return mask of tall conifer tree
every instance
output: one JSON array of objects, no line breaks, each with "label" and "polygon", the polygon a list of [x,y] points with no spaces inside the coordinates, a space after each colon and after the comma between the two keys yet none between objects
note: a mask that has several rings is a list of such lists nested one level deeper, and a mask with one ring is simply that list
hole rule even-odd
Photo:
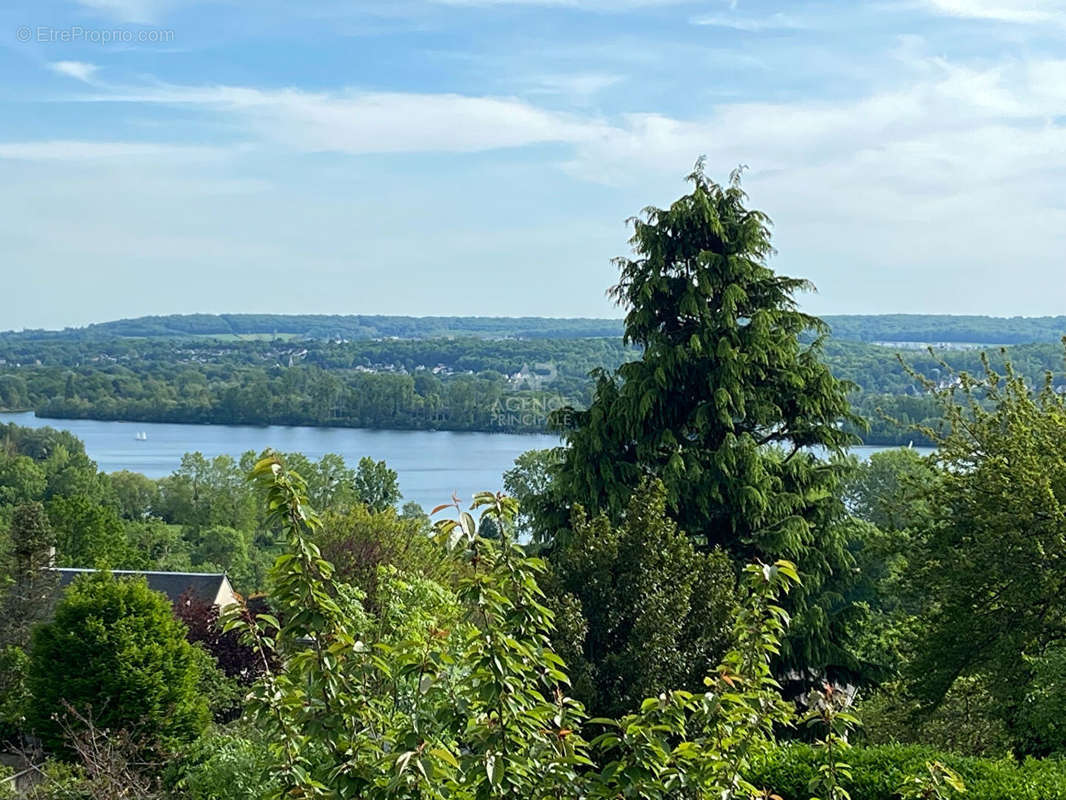
[{"label": "tall conifer tree", "polygon": [[793,649],[794,662],[820,666],[847,659],[833,647],[834,628],[844,607],[840,591],[825,593],[832,575],[843,579],[850,567],[845,538],[835,520],[841,512],[837,493],[844,462],[825,456],[840,453],[849,443],[842,423],[852,420],[846,386],[820,361],[820,341],[827,328],[821,320],[798,311],[795,294],[812,288],[808,281],[775,274],[766,264],[773,252],[767,215],[746,207],[738,169],[724,187],[705,176],[702,159],[688,179],[694,188],[666,209],[650,207],[634,220],[633,257],[616,259],[621,279],[608,293],[625,309],[625,341],[642,346],[643,356],[612,373],[599,372],[594,398],[587,411],[571,413],[563,461],[556,474],[559,497],[618,519],[635,489],[647,475],[659,479],[666,488],[668,507],[681,528],[705,547],[722,547],[739,562],[786,557],[796,560],[805,574],[805,598],[798,599],[801,653]]}]

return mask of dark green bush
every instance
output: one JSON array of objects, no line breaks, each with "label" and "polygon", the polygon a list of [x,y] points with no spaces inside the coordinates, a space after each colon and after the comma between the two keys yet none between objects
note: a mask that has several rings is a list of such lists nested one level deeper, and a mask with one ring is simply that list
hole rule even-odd
[{"label": "dark green bush", "polygon": [[[1017,761],[955,756],[922,746],[885,745],[872,747],[857,747],[847,753],[854,772],[851,780],[843,783],[853,800],[898,800],[898,789],[908,776],[926,774],[926,762],[937,761],[957,771],[966,783],[966,800],[1066,800],[1066,761],[1054,759]],[[775,749],[749,777],[753,784],[773,790],[785,800],[808,800],[808,781],[816,775],[823,756],[808,745],[796,744]]]},{"label": "dark green bush", "polygon": [[83,575],[68,587],[51,622],[38,626],[34,632],[26,681],[31,695],[28,712],[30,725],[51,751],[65,750],[67,726],[80,727],[89,720],[99,729],[126,732],[149,749],[195,740],[210,719],[206,700],[201,691],[201,672],[206,656],[186,640],[186,627],[174,617],[168,598],[149,589],[144,579],[115,579],[110,573],[103,572]]}]

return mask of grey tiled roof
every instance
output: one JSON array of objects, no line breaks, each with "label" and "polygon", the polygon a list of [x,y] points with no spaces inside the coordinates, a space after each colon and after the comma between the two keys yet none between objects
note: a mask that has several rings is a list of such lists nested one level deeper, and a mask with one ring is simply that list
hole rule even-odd
[{"label": "grey tiled roof", "polygon": [[[143,576],[152,590],[162,592],[174,603],[180,599],[182,595],[189,591],[202,601],[213,603],[226,579],[225,573],[193,573],[123,570],[111,570],[112,574],[118,576]],[[79,575],[95,572],[97,570],[82,568],[57,568],[60,578],[60,586],[67,586]]]}]

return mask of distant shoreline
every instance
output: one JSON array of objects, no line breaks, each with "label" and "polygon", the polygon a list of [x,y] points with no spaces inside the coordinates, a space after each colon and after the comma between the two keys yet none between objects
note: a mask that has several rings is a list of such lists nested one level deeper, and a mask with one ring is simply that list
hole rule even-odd
[{"label": "distant shoreline", "polygon": [[[32,413],[36,418],[46,420],[83,420],[101,422],[112,422],[201,426],[265,428],[269,427],[340,429],[392,432],[405,432],[409,431],[521,435],[525,436],[556,435],[561,437],[561,433],[546,428],[536,429],[525,428],[521,429],[486,426],[462,427],[449,427],[445,425],[397,427],[318,422],[292,422],[270,421],[257,422],[208,420],[200,421],[169,419],[154,417],[126,417],[83,414],[77,415],[42,414],[33,409],[0,409],[0,413]],[[871,437],[861,437],[856,447],[906,447],[910,445],[922,447],[932,446],[915,432],[908,432],[906,436],[894,437],[877,436]]]}]

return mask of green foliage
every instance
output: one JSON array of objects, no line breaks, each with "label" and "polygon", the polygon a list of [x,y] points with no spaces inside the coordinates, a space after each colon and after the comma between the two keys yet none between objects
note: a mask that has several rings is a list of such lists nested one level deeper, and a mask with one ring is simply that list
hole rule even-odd
[{"label": "green foliage", "polygon": [[[636,353],[617,338],[492,340],[469,337],[450,339],[288,343],[256,341],[142,341],[133,346],[128,340],[108,338],[70,344],[39,339],[10,343],[0,336],[0,359],[40,361],[41,366],[0,367],[0,391],[9,376],[19,380],[22,407],[32,407],[43,416],[198,423],[321,425],[404,429],[543,431],[548,411],[571,399],[582,404],[588,400],[588,371],[599,366],[615,367]],[[537,388],[517,384],[508,377],[537,364],[552,364],[551,379]]]},{"label": "green foliage", "polygon": [[859,724],[858,718],[850,712],[847,696],[827,683],[821,691],[811,691],[806,700],[808,708],[804,721],[809,728],[813,729],[818,737],[814,746],[824,756],[817,773],[808,786],[808,790],[815,793],[810,800],[851,800],[851,796],[843,784],[852,780],[852,769],[846,758],[852,748],[848,737]]},{"label": "green foliage", "polygon": [[379,513],[396,505],[401,498],[398,482],[398,474],[393,470],[389,469],[384,461],[375,461],[368,457],[363,457],[359,461],[354,478],[354,487],[357,500],[362,503],[373,513]]},{"label": "green foliage", "polygon": [[[437,524],[437,541],[466,566],[451,604],[444,589],[404,579],[396,569],[385,570],[379,624],[362,610],[359,593],[338,582],[313,540],[322,523],[306,503],[304,482],[271,456],[253,468],[275,522],[284,525],[289,547],[273,568],[271,597],[278,616],[231,613],[228,627],[242,630],[260,651],[277,657],[278,668],[268,670],[254,691],[250,711],[256,727],[270,740],[278,796],[388,798],[553,798],[561,796],[667,798],[682,793],[726,798],[763,796],[744,776],[753,758],[772,746],[774,728],[791,720],[791,705],[781,700],[770,666],[789,618],[773,601],[798,581],[792,565],[754,566],[746,570],[746,597],[734,619],[734,647],[705,681],[707,691],[698,694],[677,690],[643,702],[639,711],[620,720],[595,720],[607,730],[590,745],[579,732],[585,716],[580,704],[567,697],[565,666],[550,646],[553,616],[536,581],[547,569],[542,561],[527,557],[507,534],[516,501],[487,493],[477,495],[471,510]],[[501,540],[481,539],[473,512],[497,518]],[[452,608],[441,618],[433,609]]]},{"label": "green foliage", "polygon": [[863,723],[863,738],[869,744],[922,744],[955,754],[988,757],[1005,757],[1014,752],[1022,727],[1008,728],[1001,708],[983,678],[965,677],[957,680],[939,704],[933,708],[925,707],[914,697],[907,684],[898,679],[884,683],[857,704]]},{"label": "green foliage", "polygon": [[744,570],[747,597],[734,618],[735,649],[728,652],[714,674],[704,679],[708,690],[700,695],[678,690],[643,701],[640,711],[617,720],[594,720],[607,726],[607,731],[593,741],[593,746],[604,754],[606,763],[593,780],[593,798],[630,797],[659,800],[681,796],[733,798],[767,797],[764,785],[750,779],[753,762],[773,751],[774,728],[791,723],[793,706],[780,698],[780,688],[771,673],[771,658],[776,655],[789,615],[773,601],[799,581],[793,567],[785,561],[772,565],[751,565]]},{"label": "green foliage", "polygon": [[230,456],[219,456],[209,460],[198,452],[183,455],[179,468],[171,475],[159,481],[160,500],[156,513],[166,521],[179,524],[188,530],[187,536],[194,538],[203,530],[215,526],[224,526],[242,531],[254,528],[257,521],[257,510],[254,498],[243,478],[243,472],[237,462]]},{"label": "green foliage", "polygon": [[35,502],[21,505],[13,509],[9,538],[11,543],[10,566],[6,571],[10,578],[10,584],[0,596],[0,646],[11,645],[22,647],[28,645],[31,628],[50,613],[56,584],[55,575],[49,571],[55,537],[41,504]]},{"label": "green foliage", "polygon": [[[736,601],[734,567],[722,552],[700,553],[665,513],[665,490],[659,481],[641,486],[631,500],[623,522],[616,528],[603,514],[590,521],[579,508],[575,513],[571,537],[551,555],[551,570],[546,586],[557,613],[557,650],[566,654],[574,677],[576,697],[595,715],[616,715],[637,709],[642,699],[673,688],[695,691],[729,648],[730,625]],[[571,601],[579,617],[572,618],[563,610]]]},{"label": "green foliage", "polygon": [[28,456],[15,455],[0,459],[0,504],[13,505],[38,500],[43,496],[47,485],[47,478],[44,468]]},{"label": "green foliage", "polygon": [[1017,734],[1025,743],[1022,749],[1027,752],[1062,755],[1066,754],[1066,722],[1063,718],[1063,709],[1066,705],[1066,647],[1059,641],[1047,647],[1041,654],[1027,657],[1028,673],[1031,677],[1026,687],[1023,699],[1017,715]]},{"label": "green foliage", "polygon": [[202,659],[186,640],[184,626],[174,618],[169,602],[163,595],[150,591],[143,579],[116,579],[106,572],[84,575],[69,586],[56,608],[54,620],[34,629],[27,681],[32,698],[29,710],[30,725],[53,750],[63,748],[63,723],[74,724],[65,704],[101,728],[126,731],[153,744],[167,746],[195,738],[207,723],[207,707],[199,689]]},{"label": "green foliage", "polygon": [[[1029,759],[1022,760],[964,757],[917,745],[887,745],[875,747],[855,747],[848,753],[853,776],[843,784],[854,800],[898,800],[914,787],[916,777],[927,786],[931,779],[930,768],[937,764],[956,773],[965,785],[965,793],[960,795],[944,785],[947,781],[947,774],[940,772],[941,796],[958,800],[1066,800],[1066,761]],[[808,800],[807,785],[817,774],[824,757],[810,745],[793,744],[770,751],[747,776],[758,785],[771,786],[783,800]],[[918,796],[936,798],[936,793]]]},{"label": "green foliage", "polygon": [[965,793],[965,784],[957,772],[937,761],[927,763],[927,775],[911,776],[902,786],[900,792],[901,800],[948,800],[961,794]]},{"label": "green foliage", "polygon": [[29,695],[25,683],[28,659],[26,652],[33,626],[49,616],[54,604],[57,585],[55,574],[48,569],[55,539],[40,503],[27,503],[13,509],[10,532],[11,548],[6,573],[9,577],[9,585],[0,587],[0,740],[11,736],[23,727]]},{"label": "green foliage", "polygon": [[[590,369],[612,370],[641,354],[639,348],[622,344],[622,320],[471,320],[446,322],[396,318],[386,324],[362,320],[354,329],[402,329],[412,332],[401,339],[339,341],[310,320],[287,322],[310,326],[300,334],[231,334],[227,319],[203,324],[221,326],[223,339],[132,340],[101,332],[128,328],[102,326],[87,338],[72,330],[60,335],[0,334],[0,355],[10,366],[0,368],[0,407],[27,409],[55,417],[183,422],[342,425],[374,428],[537,431],[545,428],[547,412],[565,403],[584,408],[590,399]],[[833,374],[862,388],[851,397],[856,410],[870,421],[870,430],[850,424],[845,427],[871,444],[929,444],[925,436],[908,431],[909,424],[934,424],[938,415],[935,403],[898,364],[895,353],[916,343],[978,342],[990,347],[1012,341],[1011,355],[1018,371],[1036,381],[1047,369],[1061,373],[1061,358],[1053,342],[1066,331],[1061,318],[1007,319],[892,315],[877,317],[825,317],[833,332],[823,352]],[[517,387],[507,377],[530,365],[552,363],[554,379],[539,391]],[[423,338],[457,325],[475,330],[506,329],[519,338]],[[977,351],[968,348],[939,350],[955,370],[980,370]],[[908,359],[919,372],[938,381],[942,364],[918,350]],[[311,473],[293,462],[309,482],[310,499],[320,508],[327,507],[316,494]],[[147,330],[182,330],[185,320],[145,325]],[[351,326],[337,318],[327,324],[348,330]],[[983,330],[987,338],[959,339]]]},{"label": "green foliage", "polygon": [[91,779],[80,765],[49,759],[40,768],[40,782],[30,788],[23,800],[95,800],[94,787]]},{"label": "green foliage", "polygon": [[58,566],[70,567],[117,568],[127,560],[128,553],[125,529],[120,518],[113,508],[95,503],[85,495],[74,494],[53,497],[46,506],[49,520],[55,533]]},{"label": "green foliage", "polygon": [[164,571],[192,571],[190,542],[182,536],[181,526],[168,524],[157,518],[151,518],[138,521],[127,521],[124,525],[127,543],[127,555],[122,564],[122,568]]},{"label": "green foliage", "polygon": [[857,517],[877,526],[880,530],[898,532],[926,522],[930,512],[927,499],[938,474],[929,461],[910,448],[899,448],[873,453],[865,463],[859,464],[845,486],[843,496],[849,511]]},{"label": "green foliage", "polygon": [[937,472],[930,462],[910,449],[896,449],[873,454],[868,461],[857,463],[850,479],[843,487],[843,500],[854,520],[852,524],[855,567],[863,579],[857,583],[852,600],[862,611],[860,621],[849,630],[852,652],[869,667],[868,671],[879,682],[893,680],[907,657],[906,650],[917,626],[916,615],[922,601],[912,597],[906,580],[918,530],[931,519],[928,497],[937,479]]},{"label": "green foliage", "polygon": [[24,648],[13,645],[0,646],[0,742],[15,738],[25,725],[26,711],[30,698],[25,682],[29,658]]},{"label": "green foliage", "polygon": [[178,762],[169,769],[167,777],[172,793],[187,800],[261,800],[277,791],[271,777],[270,769],[271,763],[266,743],[254,728],[241,726],[237,728],[213,728],[189,747]]},{"label": "green foliage", "polygon": [[321,528],[315,532],[315,541],[325,557],[334,567],[337,579],[359,588],[365,596],[368,609],[381,606],[380,581],[382,567],[398,568],[407,577],[421,576],[436,581],[450,582],[454,570],[428,536],[423,518],[398,516],[393,506],[375,514],[359,502],[345,509],[329,511],[323,515]]},{"label": "green foliage", "polygon": [[246,534],[225,526],[213,526],[201,532],[189,555],[192,567],[197,571],[219,571],[226,572],[238,592],[247,593],[261,585],[263,574],[259,564],[254,563],[250,546],[251,534]]},{"label": "green foliage", "polygon": [[[836,495],[847,466],[843,459],[824,460],[816,450],[839,454],[851,439],[840,427],[851,417],[846,385],[835,379],[820,357],[820,340],[805,346],[799,338],[807,332],[825,333],[823,322],[797,310],[795,293],[811,288],[806,281],[776,274],[765,264],[772,252],[767,216],[747,208],[737,172],[726,187],[707,179],[701,163],[690,177],[693,189],[666,209],[650,208],[634,221],[633,259],[617,259],[621,280],[609,293],[626,309],[625,340],[644,349],[641,358],[622,365],[613,375],[601,371],[589,410],[575,413],[563,432],[567,444],[555,491],[568,501],[619,520],[633,491],[648,474],[663,481],[669,510],[681,529],[703,546],[722,548],[738,562],[789,557],[805,576],[805,588],[791,599],[799,622],[785,660],[808,667],[855,666],[842,650],[834,621],[838,602],[821,596],[842,591],[827,584],[832,576],[847,577],[852,565],[845,528],[831,524],[842,513]],[[564,509],[555,513],[554,530],[565,529]]]},{"label": "green foliage", "polygon": [[932,704],[942,699],[961,675],[981,678],[1009,723],[1024,694],[1032,659],[1042,655],[1046,647],[1066,633],[1066,410],[1066,401],[1047,384],[1035,393],[1009,366],[1004,377],[988,369],[981,380],[962,374],[958,387],[939,392],[948,428],[933,459],[940,472],[928,499],[931,519],[921,528],[911,562],[912,596],[922,599],[921,624],[908,674],[915,697]]},{"label": "green foliage", "polygon": [[123,470],[108,474],[108,479],[115,496],[119,513],[126,520],[141,521],[153,516],[159,516],[161,501],[159,483],[139,473]]},{"label": "green foliage", "polygon": [[514,467],[504,473],[504,489],[519,502],[519,509],[516,515],[516,529],[519,536],[539,544],[550,542],[556,533],[548,524],[559,501],[553,494],[555,486],[554,471],[561,464],[562,454],[559,449],[528,450],[515,458]]},{"label": "green foliage", "polygon": [[[552,693],[562,675],[549,657],[547,627],[550,616],[530,571],[539,567],[525,560],[512,543],[496,545],[477,539],[472,517],[464,512],[459,528],[441,530],[476,567],[460,586],[459,598],[468,616],[457,636],[439,627],[439,619],[415,620],[422,632],[396,643],[366,640],[372,621],[352,611],[351,601],[360,599],[332,581],[333,569],[309,537],[321,524],[304,502],[302,478],[284,471],[277,460],[267,458],[255,468],[277,520],[286,524],[291,552],[279,559],[272,574],[272,602],[284,624],[263,615],[249,629],[257,644],[278,654],[283,670],[266,674],[253,706],[262,727],[272,733],[281,766],[279,777],[282,789],[340,796],[393,796],[398,791],[421,791],[425,797],[492,796],[540,797],[566,784],[580,758],[579,738],[559,735],[577,709]],[[488,496],[480,501],[501,516],[511,507]],[[386,597],[411,592],[390,582]],[[446,701],[454,695],[465,698],[456,708]]]}]

